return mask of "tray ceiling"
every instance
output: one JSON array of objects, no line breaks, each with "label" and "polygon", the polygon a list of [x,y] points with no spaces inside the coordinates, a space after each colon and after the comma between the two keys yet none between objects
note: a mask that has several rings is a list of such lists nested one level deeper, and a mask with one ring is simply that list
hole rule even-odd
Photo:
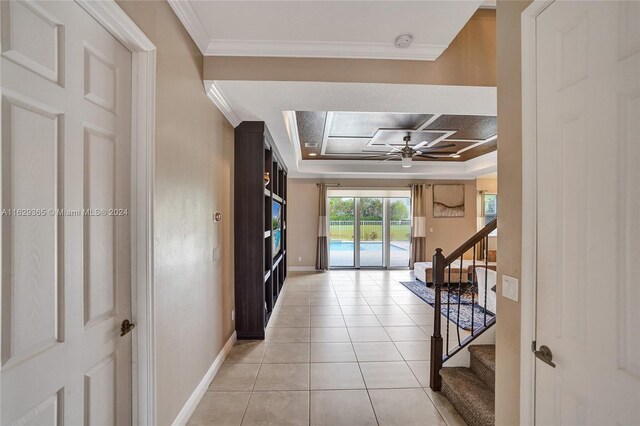
[{"label": "tray ceiling", "polygon": [[[324,132],[323,114],[327,111],[340,112],[334,115],[327,136],[347,136],[368,144],[380,129],[419,131],[419,127],[430,120],[430,125],[424,127],[426,137],[456,131],[446,142],[455,144],[458,151],[474,143],[470,136],[483,137],[491,133],[497,109],[495,87],[353,83],[258,81],[207,81],[204,85],[208,95],[233,126],[237,126],[241,121],[265,121],[274,140],[276,146],[288,168],[290,177],[348,177],[373,178],[470,179],[496,171],[497,157],[494,141],[484,141],[483,154],[467,160],[431,161],[415,161],[411,168],[403,168],[398,162],[342,158],[333,160],[309,159],[303,155],[304,142],[300,143],[300,132]],[[449,127],[464,122],[466,116],[489,117],[489,125],[476,124],[472,134],[470,126]],[[297,120],[297,112],[321,112],[312,120]],[[309,143],[322,143],[323,133],[321,137],[308,139]],[[391,140],[392,144],[399,144],[397,140]],[[381,138],[387,132],[379,132]],[[459,138],[461,142],[450,142]]]},{"label": "tray ceiling", "polygon": [[296,122],[302,160],[371,160],[377,158],[384,159],[387,153],[394,151],[392,147],[401,148],[405,145],[403,138],[408,135],[412,137],[409,146],[414,146],[426,141],[425,147],[430,148],[430,155],[436,155],[437,159],[416,156],[413,160],[422,161],[463,162],[497,150],[497,116],[477,115],[430,114],[362,112],[296,111]]},{"label": "tray ceiling", "polygon": [[[394,59],[435,60],[442,54],[473,14],[483,4],[482,0],[437,1],[214,1],[168,0],[171,6],[203,54],[218,56],[255,56]],[[396,37],[405,34],[413,35],[413,43],[407,48],[397,48],[394,44]]]}]

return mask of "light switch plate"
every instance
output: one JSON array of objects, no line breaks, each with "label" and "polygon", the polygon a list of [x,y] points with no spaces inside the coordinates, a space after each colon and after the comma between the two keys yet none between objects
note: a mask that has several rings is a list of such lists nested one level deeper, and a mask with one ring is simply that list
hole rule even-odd
[{"label": "light switch plate", "polygon": [[519,283],[518,279],[509,276],[503,275],[502,278],[502,293],[503,297],[510,299],[516,302],[518,301],[519,291]]}]

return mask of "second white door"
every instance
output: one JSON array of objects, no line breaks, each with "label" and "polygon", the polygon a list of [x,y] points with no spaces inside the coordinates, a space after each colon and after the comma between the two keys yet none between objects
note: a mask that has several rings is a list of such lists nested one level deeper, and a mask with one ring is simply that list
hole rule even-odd
[{"label": "second white door", "polygon": [[640,425],[640,286],[637,279],[640,254],[640,53],[640,2],[573,2],[555,1],[537,17],[537,227],[537,345],[550,347],[555,368],[540,359],[536,361],[536,423],[542,425]]}]

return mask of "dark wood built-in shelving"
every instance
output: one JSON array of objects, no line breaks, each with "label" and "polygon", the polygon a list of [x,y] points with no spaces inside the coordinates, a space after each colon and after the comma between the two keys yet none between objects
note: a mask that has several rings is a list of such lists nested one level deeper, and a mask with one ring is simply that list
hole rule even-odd
[{"label": "dark wood built-in shelving", "polygon": [[[235,154],[234,187],[235,208],[234,213],[235,239],[234,243],[235,261],[235,293],[236,327],[238,339],[264,339],[266,326],[286,279],[286,248],[287,238],[286,231],[287,205],[286,201],[287,185],[287,170],[276,148],[264,122],[242,122],[235,130]],[[273,253],[273,239],[275,235],[272,225],[272,210],[274,201],[281,203],[281,250],[277,253]],[[270,182],[265,187],[263,177],[265,172],[270,173]]]}]

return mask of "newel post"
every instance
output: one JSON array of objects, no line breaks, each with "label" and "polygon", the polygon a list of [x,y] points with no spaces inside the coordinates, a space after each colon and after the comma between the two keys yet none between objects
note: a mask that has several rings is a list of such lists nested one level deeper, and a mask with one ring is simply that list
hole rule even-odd
[{"label": "newel post", "polygon": [[444,281],[445,265],[444,267],[445,259],[441,248],[437,248],[432,260],[432,276],[435,294],[434,317],[434,327],[433,334],[431,338],[430,384],[430,388],[434,391],[440,391],[441,387],[441,378],[439,372],[442,367],[443,341],[441,334],[441,292]]}]

